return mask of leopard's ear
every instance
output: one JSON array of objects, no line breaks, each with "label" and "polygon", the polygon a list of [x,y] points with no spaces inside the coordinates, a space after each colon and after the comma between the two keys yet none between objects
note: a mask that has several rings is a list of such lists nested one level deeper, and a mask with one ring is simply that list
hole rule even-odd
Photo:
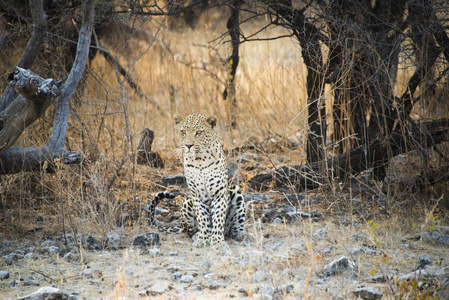
[{"label": "leopard's ear", "polygon": [[173,120],[174,119],[176,125],[180,124],[184,119],[180,115],[176,114],[173,116]]},{"label": "leopard's ear", "polygon": [[212,116],[208,118],[207,117],[206,122],[212,127],[210,128],[214,128],[216,126],[217,122],[217,118],[214,116]]}]

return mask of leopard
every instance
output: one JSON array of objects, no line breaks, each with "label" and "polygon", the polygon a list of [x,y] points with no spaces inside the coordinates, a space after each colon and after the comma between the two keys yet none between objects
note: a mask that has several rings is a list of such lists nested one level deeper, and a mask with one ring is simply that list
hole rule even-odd
[{"label": "leopard", "polygon": [[[197,247],[204,247],[222,244],[227,237],[237,241],[242,241],[246,236],[244,229],[246,214],[246,204],[241,190],[238,185],[229,186],[226,158],[222,144],[215,130],[217,118],[213,116],[206,118],[205,114],[195,113],[184,117],[177,115],[173,116],[176,125],[179,130],[183,161],[184,172],[189,194],[183,201],[180,217],[180,227],[157,228],[166,232],[178,233],[184,232],[193,239],[193,245]],[[156,207],[162,199],[175,197],[170,192],[161,192],[155,196],[148,210],[148,220],[151,226],[155,225],[154,215]]]}]

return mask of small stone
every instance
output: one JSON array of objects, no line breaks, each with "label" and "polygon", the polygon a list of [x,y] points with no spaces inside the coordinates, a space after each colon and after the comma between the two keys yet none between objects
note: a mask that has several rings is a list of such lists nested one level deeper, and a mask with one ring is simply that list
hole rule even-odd
[{"label": "small stone", "polygon": [[277,290],[273,287],[269,285],[263,284],[259,289],[258,293],[261,295],[262,299],[272,299],[276,291]]},{"label": "small stone", "polygon": [[284,269],[283,269],[281,273],[283,276],[287,276],[292,277],[294,275],[291,269],[287,268],[286,268]]},{"label": "small stone", "polygon": [[298,255],[302,253],[304,253],[305,249],[304,245],[301,243],[296,243],[289,246],[288,249],[290,255]]},{"label": "small stone", "polygon": [[348,269],[348,268],[353,269],[355,265],[355,263],[345,256],[343,256],[339,258],[326,265],[324,268],[324,274],[327,276],[331,276],[339,274]]},{"label": "small stone", "polygon": [[152,296],[154,296],[162,294],[168,290],[169,286],[167,282],[159,282],[155,284],[149,290]]},{"label": "small stone", "polygon": [[86,269],[80,272],[80,274],[83,278],[88,279],[92,279],[94,278],[93,274],[93,270],[89,268],[90,269]]},{"label": "small stone", "polygon": [[440,231],[437,229],[435,229],[429,232],[424,232],[424,234],[422,236],[422,240],[427,243],[434,244],[438,245],[443,246],[449,245],[449,235],[444,234]]},{"label": "small stone", "polygon": [[192,275],[183,275],[182,277],[181,275],[180,282],[185,283],[190,283],[194,281],[194,279]]},{"label": "small stone", "polygon": [[25,286],[38,286],[40,285],[38,280],[34,279],[32,276],[28,275],[24,277],[23,284]]},{"label": "small stone", "polygon": [[28,260],[32,259],[32,258],[34,254],[33,252],[30,252],[28,253],[23,257]]},{"label": "small stone", "polygon": [[420,254],[418,258],[418,268],[423,268],[428,265],[431,265],[432,263],[432,259],[429,255],[425,254]]},{"label": "small stone", "polygon": [[255,193],[245,193],[244,196],[245,200],[248,201],[253,201],[255,203],[263,203],[266,199],[267,201],[267,196],[265,194]]},{"label": "small stone", "polygon": [[54,256],[59,254],[61,250],[60,249],[59,247],[55,246],[49,246],[47,249],[47,251],[50,256]]},{"label": "small stone", "polygon": [[279,217],[275,217],[277,218],[273,219],[272,223],[277,224],[283,224],[283,222]]},{"label": "small stone", "polygon": [[205,288],[207,288],[213,290],[219,289],[221,287],[225,288],[226,286],[226,284],[215,282],[217,281],[212,281],[210,282],[206,284],[205,283]]},{"label": "small stone", "polygon": [[366,237],[364,233],[362,232],[359,232],[355,233],[352,237],[353,241],[365,241],[366,239]]},{"label": "small stone", "polygon": [[178,272],[173,273],[172,275],[172,279],[175,280],[176,280],[182,277],[182,273],[178,271]]},{"label": "small stone", "polygon": [[267,280],[269,278],[268,274],[264,272],[259,270],[254,273],[251,278],[251,282],[256,283],[258,283]]},{"label": "small stone", "polygon": [[118,250],[120,247],[121,238],[120,235],[114,232],[108,232],[106,236],[106,241],[105,241],[107,249]]},{"label": "small stone", "polygon": [[383,295],[383,293],[376,288],[374,287],[361,287],[357,289],[352,291],[352,292],[355,296],[360,298],[364,300],[374,300],[381,299]]},{"label": "small stone", "polygon": [[134,236],[133,241],[133,245],[137,246],[150,247],[155,247],[159,248],[161,244],[160,241],[159,234],[155,232],[147,232],[149,233],[145,233]]},{"label": "small stone", "polygon": [[324,238],[326,234],[326,230],[324,228],[320,228],[316,230],[313,234],[313,236],[320,239]]},{"label": "small stone", "polygon": [[199,264],[200,268],[207,270],[209,270],[211,267],[211,263],[209,261],[205,261]]},{"label": "small stone", "polygon": [[176,174],[178,175],[172,175],[166,176],[162,178],[162,182],[164,186],[174,185],[183,187],[186,186],[185,179],[184,175],[180,174]]},{"label": "small stone", "polygon": [[409,244],[401,244],[399,248],[403,250],[407,250],[406,251],[410,250],[410,248]]},{"label": "small stone", "polygon": [[185,288],[182,286],[178,286],[176,289],[177,294],[181,296],[185,295],[186,291],[185,293]]},{"label": "small stone", "polygon": [[288,294],[292,292],[293,292],[294,288],[295,287],[291,284],[287,284],[282,286],[281,287],[276,289],[276,293],[282,296],[283,295]]},{"label": "small stone", "polygon": [[61,292],[59,289],[49,286],[45,287],[43,287],[37,290],[37,291],[25,296],[24,296],[19,299],[26,299],[31,300],[31,299],[35,300],[42,299],[72,299],[68,294]]},{"label": "small stone", "polygon": [[72,252],[67,252],[63,257],[65,261],[70,262],[72,262],[78,260],[79,257],[78,254],[76,254]]},{"label": "small stone", "polygon": [[149,252],[147,253],[154,256],[161,256],[160,249],[158,248],[151,248],[146,250]]},{"label": "small stone", "polygon": [[178,256],[178,251],[172,251],[168,253],[168,256]]},{"label": "small stone", "polygon": [[3,256],[4,259],[6,264],[9,265],[10,265],[18,261],[22,256],[19,254],[15,252],[12,252],[7,255]]},{"label": "small stone", "polygon": [[360,249],[365,253],[371,255],[375,255],[377,253],[376,249],[371,248],[373,247],[364,246]]},{"label": "small stone", "polygon": [[0,280],[8,279],[10,275],[9,271],[0,271]]},{"label": "small stone", "polygon": [[102,243],[99,243],[92,235],[88,233],[84,233],[83,235],[82,233],[80,240],[82,245],[89,249],[98,250],[102,250],[103,248],[103,247]]}]

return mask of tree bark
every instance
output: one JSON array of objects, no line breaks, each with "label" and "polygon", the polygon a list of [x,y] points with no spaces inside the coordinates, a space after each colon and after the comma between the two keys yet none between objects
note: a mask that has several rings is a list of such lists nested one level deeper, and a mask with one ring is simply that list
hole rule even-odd
[{"label": "tree bark", "polygon": [[229,68],[229,73],[226,87],[223,93],[223,98],[228,101],[229,108],[230,122],[232,128],[236,128],[236,120],[235,116],[237,107],[236,91],[235,84],[235,78],[239,61],[240,32],[240,22],[239,20],[240,6],[243,2],[240,0],[233,0],[231,8],[231,14],[228,20],[227,26],[231,40],[232,50],[232,54],[227,60],[227,64]]}]

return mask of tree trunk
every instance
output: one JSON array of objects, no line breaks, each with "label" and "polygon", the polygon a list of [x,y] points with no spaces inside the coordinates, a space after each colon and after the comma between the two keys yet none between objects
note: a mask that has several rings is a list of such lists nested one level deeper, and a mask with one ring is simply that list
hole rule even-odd
[{"label": "tree trunk", "polygon": [[[449,119],[442,119],[434,121],[411,125],[409,129],[409,137],[408,142],[403,138],[402,130],[398,129],[393,132],[385,139],[377,139],[370,143],[369,147],[360,146],[353,149],[336,157],[333,157],[323,162],[316,162],[306,165],[284,166],[277,169],[271,173],[263,173],[255,176],[249,181],[250,185],[257,189],[262,189],[268,186],[267,181],[274,180],[278,186],[293,187],[297,187],[300,189],[313,189],[328,183],[333,178],[338,178],[343,181],[350,176],[354,174],[358,174],[374,166],[373,172],[376,172],[376,168],[381,168],[388,163],[391,157],[417,149],[421,150],[430,148],[438,144],[449,140]],[[328,174],[324,177],[321,172],[323,163],[327,166]],[[421,141],[423,135],[427,135],[427,139],[418,144],[416,141]],[[352,166],[349,170],[347,166]]]}]

